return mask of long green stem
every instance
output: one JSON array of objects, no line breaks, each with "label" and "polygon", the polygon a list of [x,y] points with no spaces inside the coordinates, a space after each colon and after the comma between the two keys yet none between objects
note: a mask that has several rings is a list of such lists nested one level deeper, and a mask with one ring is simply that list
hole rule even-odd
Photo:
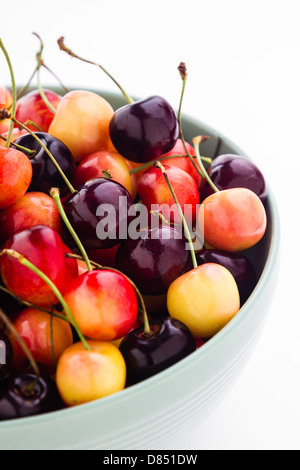
[{"label": "long green stem", "polygon": [[64,37],[60,37],[57,41],[60,49],[61,50],[65,52],[72,57],[82,61],[89,64],[94,65],[100,68],[117,86],[118,87],[128,103],[129,104],[133,103],[134,101],[133,100],[111,74],[101,65],[97,63],[83,58],[79,56],[74,53],[68,48],[65,46],[64,41]]},{"label": "long green stem", "polygon": [[[16,108],[17,95],[16,91],[16,87],[13,69],[12,66],[9,56],[1,38],[0,39],[0,47],[5,57],[9,70],[11,79],[12,99],[13,99],[12,106],[12,114],[13,118],[15,116]],[[8,133],[7,139],[5,145],[6,148],[9,148],[13,130],[14,126],[14,124],[11,120],[10,127]]]},{"label": "long green stem", "polygon": [[54,283],[50,280],[48,276],[46,275],[21,254],[14,250],[8,249],[4,249],[0,254],[0,256],[6,255],[10,256],[17,260],[20,264],[26,267],[32,271],[40,277],[50,288],[53,292],[64,309],[70,321],[74,327],[83,345],[86,350],[90,350],[90,347],[87,342],[85,338],[81,332],[67,304],[62,295]]},{"label": "long green stem", "polygon": [[66,214],[62,204],[61,202],[59,190],[58,188],[52,188],[50,192],[51,197],[53,198],[55,202],[59,212],[65,224],[74,240],[80,251],[86,263],[88,270],[88,271],[92,271],[92,268],[87,253],[75,231],[72,226]]},{"label": "long green stem", "polygon": [[214,191],[215,192],[219,192],[219,190],[216,186],[212,181],[207,172],[201,160],[199,146],[201,142],[206,139],[206,136],[198,136],[193,139],[193,144],[195,149],[197,160],[200,166],[204,176],[207,181],[211,187]]},{"label": "long green stem", "polygon": [[[135,284],[130,278],[120,271],[114,268],[110,267],[105,267],[93,261],[90,261],[92,265],[98,269],[99,270],[110,270],[123,275],[133,287],[139,300],[141,305],[141,309],[143,313],[144,331],[145,334],[150,336],[151,335],[151,331],[145,304],[143,297],[141,293]],[[81,260],[83,260],[83,257],[79,255],[68,253],[67,252],[66,257]]]},{"label": "long green stem", "polygon": [[169,189],[175,202],[183,224],[185,235],[188,241],[190,248],[193,266],[195,268],[197,268],[197,262],[194,249],[193,244],[188,226],[181,207],[179,203],[176,195],[170,182],[167,174],[165,169],[161,163],[157,162],[155,165],[155,167],[160,169],[162,172]]}]

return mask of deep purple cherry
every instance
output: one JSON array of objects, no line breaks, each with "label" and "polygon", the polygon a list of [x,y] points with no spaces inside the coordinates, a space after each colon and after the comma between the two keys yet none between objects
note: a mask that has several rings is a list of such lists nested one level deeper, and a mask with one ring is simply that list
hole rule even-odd
[{"label": "deep purple cherry", "polygon": [[239,253],[234,253],[221,250],[209,249],[211,250],[202,250],[196,254],[197,263],[200,265],[207,263],[214,263],[222,265],[230,271],[236,282],[239,290],[241,306],[244,304],[251,294],[256,285],[258,279],[254,267],[248,258]]},{"label": "deep purple cherry", "polygon": [[[249,189],[256,193],[263,203],[266,201],[267,191],[264,178],[261,172],[257,166],[245,157],[231,154],[225,154],[219,156],[214,159],[209,170],[209,176],[218,189],[221,190],[240,187],[244,187]],[[207,181],[203,186],[200,192],[200,197],[202,201],[211,194],[214,192]]]},{"label": "deep purple cherry", "polygon": [[129,160],[140,163],[144,163],[153,160],[170,151],[174,146],[177,140],[179,133],[179,127],[177,118],[173,109],[165,99],[159,96],[152,96],[117,109],[110,122],[109,131],[112,142],[119,153]]},{"label": "deep purple cherry", "polygon": [[119,348],[125,360],[127,371],[127,385],[132,385],[152,376],[176,363],[196,350],[196,346],[195,341],[189,329],[181,322],[175,319],[169,317],[160,321],[154,321],[150,322],[151,335],[147,335],[144,331],[144,326],[137,328],[124,337]]},{"label": "deep purple cherry", "polygon": [[10,373],[11,369],[13,352],[12,351],[12,347],[8,337],[7,336],[1,329],[0,332],[0,381],[2,380]]},{"label": "deep purple cherry", "polygon": [[161,227],[141,231],[142,237],[135,239],[128,238],[127,240],[121,243],[116,256],[116,267],[130,278],[131,278],[140,290],[142,294],[149,295],[160,295],[166,293],[171,283],[178,277],[192,268],[190,251],[186,249],[186,240],[175,228],[168,226],[161,226]]},{"label": "deep purple cherry", "polygon": [[[59,188],[61,196],[66,195],[69,191],[62,177],[53,163],[45,151],[41,146],[34,138],[31,134],[26,134],[16,139],[16,143],[24,147],[36,152],[34,156],[30,158],[33,170],[33,176],[29,191],[37,191],[49,194],[50,189],[53,187]],[[35,132],[36,135],[48,149],[72,185],[75,181],[76,167],[74,159],[68,147],[58,139],[47,133],[39,132]]]},{"label": "deep purple cherry", "polygon": [[120,239],[126,239],[128,234],[128,225],[131,219],[129,212],[130,208],[133,204],[132,198],[126,189],[122,185],[115,181],[103,178],[95,178],[80,186],[77,191],[65,202],[64,207],[66,214],[72,226],[86,249],[108,248],[115,246],[120,243]]},{"label": "deep purple cherry", "polygon": [[0,382],[0,420],[12,419],[35,415],[57,410],[62,408],[63,404],[59,395],[55,382],[49,377],[37,377],[33,374],[25,373],[15,373],[10,376],[4,381]]}]

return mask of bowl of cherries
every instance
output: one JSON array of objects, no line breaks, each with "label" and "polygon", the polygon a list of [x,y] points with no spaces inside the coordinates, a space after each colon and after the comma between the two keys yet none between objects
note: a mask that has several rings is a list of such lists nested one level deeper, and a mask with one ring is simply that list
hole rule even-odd
[{"label": "bowl of cherries", "polygon": [[[10,87],[0,87],[0,448],[8,449],[165,449],[203,420],[218,404],[234,382],[255,344],[267,314],[276,280],[279,239],[279,226],[276,203],[261,171],[235,144],[198,120],[181,115],[182,93],[178,113],[161,95],[133,100],[115,80],[122,93],[116,94],[85,89],[43,88],[38,73],[43,65],[41,48],[37,61],[38,86],[16,90],[13,79]],[[178,67],[184,90],[187,78],[185,63]],[[62,37],[58,42],[61,50],[85,62],[66,47]],[[2,40],[1,44],[12,78],[14,73]]]}]

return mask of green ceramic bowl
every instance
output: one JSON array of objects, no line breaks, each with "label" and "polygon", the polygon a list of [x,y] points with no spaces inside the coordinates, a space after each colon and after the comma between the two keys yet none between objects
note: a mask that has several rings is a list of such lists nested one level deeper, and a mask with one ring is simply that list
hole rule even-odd
[{"label": "green ceramic bowl", "polygon": [[[197,351],[168,369],[147,380],[113,395],[87,404],[39,416],[0,422],[0,449],[104,449],[108,450],[119,449],[167,449],[174,445],[175,441],[190,431],[208,415],[226,395],[248,358],[262,329],[272,297],[276,280],[279,245],[279,223],[276,204],[269,187],[269,193],[267,205],[268,227],[262,242],[247,251],[254,262],[260,278],[255,290],[236,316],[231,320],[229,324]],[[211,139],[201,146],[201,153],[208,156],[213,154],[219,137],[223,138],[218,154],[231,153],[243,155],[243,151],[223,136],[195,119],[183,117],[184,136],[188,140],[199,134],[209,135]],[[101,93],[116,109],[124,104],[124,100],[119,96],[106,93]]]}]

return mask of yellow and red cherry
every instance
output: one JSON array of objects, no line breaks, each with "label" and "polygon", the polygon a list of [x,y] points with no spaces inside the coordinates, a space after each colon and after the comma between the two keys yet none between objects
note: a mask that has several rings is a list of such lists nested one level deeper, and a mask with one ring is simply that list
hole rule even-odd
[{"label": "yellow and red cherry", "polygon": [[173,282],[168,289],[167,298],[167,305],[170,316],[179,320],[186,324],[194,336],[198,338],[209,338],[213,336],[225,326],[236,314],[240,308],[240,301],[239,292],[235,281],[232,275],[227,269],[220,265],[212,263],[206,263],[184,274]]},{"label": "yellow and red cherry", "polygon": [[[23,124],[28,125],[28,128],[33,131],[37,131],[48,132],[49,127],[53,119],[54,115],[53,111],[47,106],[42,97],[39,90],[34,90],[17,99],[16,108],[16,119]],[[44,89],[45,96],[53,108],[56,109],[62,97],[53,91]],[[29,123],[30,120],[33,124]]]},{"label": "yellow and red cherry", "polygon": [[265,232],[267,223],[266,212],[262,202],[254,192],[246,188],[234,188],[214,193],[205,199],[199,208],[198,225],[199,231],[204,233],[204,241],[212,248],[233,252],[240,251],[250,248],[260,241]]},{"label": "yellow and red cherry", "polygon": [[0,238],[0,244],[5,242],[15,233],[20,230],[26,229],[38,225],[43,225],[48,226],[55,230],[56,232],[61,233],[60,215],[56,205],[52,198],[45,193],[37,192],[27,192],[22,196],[13,204],[7,208],[0,211],[0,223],[1,227]]},{"label": "yellow and red cherry", "polygon": [[81,343],[76,343],[65,350],[59,359],[56,372],[56,382],[58,390],[63,401],[68,406],[73,406],[85,403],[108,396],[124,389],[126,381],[126,367],[124,359],[118,348],[109,342],[90,340],[87,342],[91,350],[86,350]]},{"label": "yellow and red cherry", "polygon": [[32,179],[32,167],[30,161],[26,155],[18,150],[2,147],[0,147],[0,210],[10,206],[22,196],[23,196],[29,187]]},{"label": "yellow and red cherry", "polygon": [[[64,350],[73,344],[73,335],[71,327],[69,323],[60,318],[53,316],[51,321],[51,314],[32,308],[27,308],[18,315],[14,322],[14,326],[19,335],[25,342],[30,351],[37,362],[46,366],[49,374],[54,373],[56,363]],[[14,354],[22,357],[26,357],[22,349],[16,340],[12,340]]]},{"label": "yellow and red cherry", "polygon": [[88,156],[83,160],[82,160],[77,168],[76,175],[76,187],[80,186],[89,180],[95,178],[102,178],[107,173],[109,178],[122,184],[127,190],[134,200],[136,193],[134,195],[128,167],[124,158],[119,153],[106,150],[100,150]]},{"label": "yellow and red cherry", "polygon": [[[153,210],[153,205],[166,205],[159,212],[163,215],[165,219],[173,223],[181,223],[181,217],[174,203],[174,200],[163,175],[159,168],[152,167],[144,172],[138,184],[138,192],[143,202],[149,211]],[[164,165],[165,170],[172,185],[174,190],[178,196],[178,202],[185,214],[189,211],[191,225],[195,221],[198,209],[199,199],[199,193],[197,185],[194,179],[185,171],[179,168],[172,166]]]},{"label": "yellow and red cherry", "polygon": [[[11,107],[13,99],[12,100],[12,95],[11,93],[7,88],[0,86],[0,109],[4,108],[8,109]],[[10,126],[10,121],[11,120],[3,118],[5,119],[0,119],[0,134],[3,134],[9,130]]]},{"label": "yellow and red cherry", "polygon": [[61,140],[70,150],[76,162],[79,162],[92,153],[104,148],[108,148],[110,142],[109,131],[109,124],[114,112],[110,104],[103,98],[97,94],[89,91],[81,90],[75,90],[64,95],[59,104],[52,122],[49,128],[48,132],[55,137]]},{"label": "yellow and red cherry", "polygon": [[126,335],[132,328],[136,321],[137,317],[137,300],[135,291],[128,279],[123,274],[110,270],[95,270],[84,273],[73,280],[66,289],[64,293],[64,298],[73,315],[78,326],[81,331],[86,337],[97,340],[111,341]]},{"label": "yellow and red cherry", "polygon": [[[58,233],[50,227],[44,226],[37,226],[28,229],[22,230],[13,235],[5,244],[3,248],[14,250],[22,255],[32,263],[52,281],[59,291],[64,292],[66,281],[66,267],[64,247],[61,239]],[[2,280],[6,288],[24,300],[38,306],[42,307],[57,304],[58,300],[57,297],[46,283],[36,274],[26,267],[20,264],[18,260],[7,254],[3,254],[0,258],[0,272]]]}]

